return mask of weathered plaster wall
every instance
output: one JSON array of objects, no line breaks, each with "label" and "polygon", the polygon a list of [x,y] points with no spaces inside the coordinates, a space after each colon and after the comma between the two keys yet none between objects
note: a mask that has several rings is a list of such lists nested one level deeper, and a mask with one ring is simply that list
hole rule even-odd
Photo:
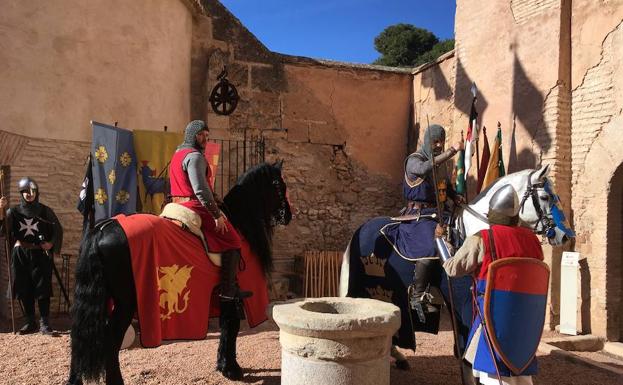
[{"label": "weathered plaster wall", "polygon": [[395,214],[402,200],[400,185],[406,148],[406,136],[409,118],[410,75],[350,68],[327,68],[298,64],[286,64],[285,71],[289,88],[282,96],[283,128],[287,130],[286,141],[277,144],[275,156],[284,156],[291,163],[287,175],[290,181],[292,200],[299,210],[297,221],[278,240],[288,245],[287,256],[299,256],[306,250],[343,250],[356,227],[374,216]]},{"label": "weathered plaster wall", "polygon": [[89,123],[91,119],[106,122],[119,121],[122,126],[140,129],[160,129],[165,125],[182,128],[189,116],[190,58],[193,7],[190,2],[177,0],[93,1],[65,0],[50,2],[41,1],[33,2],[7,0],[2,2],[0,18],[0,82],[2,89],[0,96],[0,118],[6,131],[34,137],[89,141],[91,135]]},{"label": "weathered plaster wall", "polygon": [[[562,200],[565,211],[569,214],[571,201],[570,159],[571,155],[570,66],[570,2],[566,0],[512,0],[476,2],[458,1],[455,23],[456,41],[456,72],[454,106],[454,131],[450,136],[456,138],[467,125],[471,95],[469,91],[470,85],[474,80],[478,87],[479,95],[477,107],[481,126],[486,126],[490,146],[493,142],[497,122],[501,122],[504,160],[508,173],[545,164],[552,166],[550,175]],[[558,323],[560,248],[545,247],[546,261],[552,268],[548,322],[551,328]],[[468,181],[472,187],[475,180],[475,171],[473,168]]]},{"label": "weathered plaster wall", "polygon": [[409,132],[409,153],[416,150],[426,127],[430,124],[439,124],[448,129],[454,131],[454,116],[455,112],[454,101],[454,90],[456,79],[456,58],[453,50],[439,58],[435,63],[424,65],[414,70],[413,77],[413,94],[412,99],[413,123]]},{"label": "weathered plaster wall", "polygon": [[575,249],[585,258],[582,265],[582,279],[580,324],[583,331],[615,340],[623,339],[623,310],[621,302],[623,256],[620,249],[621,234],[609,230],[621,222],[620,202],[623,198],[621,185],[615,176],[623,162],[620,150],[622,146],[623,74],[622,62],[623,42],[623,4],[619,1],[598,1],[573,1],[572,36],[573,58],[572,124],[573,128],[573,220],[577,234]]}]

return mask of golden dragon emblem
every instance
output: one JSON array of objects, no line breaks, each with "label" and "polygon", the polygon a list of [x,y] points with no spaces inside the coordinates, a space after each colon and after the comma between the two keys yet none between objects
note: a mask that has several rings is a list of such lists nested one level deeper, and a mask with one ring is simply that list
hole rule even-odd
[{"label": "golden dragon emblem", "polygon": [[[189,300],[190,288],[185,291],[193,266],[186,266],[180,267],[176,264],[169,266],[159,267],[159,273],[164,275],[158,279],[158,289],[160,293],[160,300],[159,302],[161,310],[161,320],[170,319],[174,313],[183,313],[187,309]],[[183,309],[181,306],[182,294],[184,291],[183,300]]]}]

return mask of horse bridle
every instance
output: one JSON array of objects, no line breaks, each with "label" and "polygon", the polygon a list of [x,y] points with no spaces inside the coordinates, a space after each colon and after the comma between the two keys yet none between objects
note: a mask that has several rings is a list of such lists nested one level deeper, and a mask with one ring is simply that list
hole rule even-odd
[{"label": "horse bridle", "polygon": [[[539,198],[537,192],[538,189],[545,187],[545,181],[536,184],[532,184],[531,179],[532,175],[539,170],[534,170],[529,174],[528,179],[526,192],[524,194],[520,203],[520,210],[523,212],[526,200],[530,197],[537,213],[538,217],[537,221],[533,229],[534,233],[549,238],[555,237],[555,231],[556,226],[555,222],[544,213],[539,204]],[[461,207],[477,218],[485,223],[489,223],[488,218],[484,215],[479,213],[469,206],[470,205],[461,205]]]},{"label": "horse bridle", "polygon": [[279,179],[273,179],[272,183],[276,190],[277,195],[280,202],[280,207],[278,210],[279,219],[274,221],[279,224],[285,224],[286,219],[286,210],[289,203],[283,192],[281,188],[280,181]]},{"label": "horse bridle", "polygon": [[546,181],[544,180],[538,183],[534,184],[531,181],[532,175],[539,170],[534,170],[528,175],[527,187],[520,203],[520,211],[523,212],[525,204],[528,198],[531,198],[533,205],[538,216],[537,221],[533,229],[534,233],[549,238],[555,237],[555,231],[556,225],[554,221],[544,213],[539,203],[539,197],[537,191],[539,189],[544,189]]}]

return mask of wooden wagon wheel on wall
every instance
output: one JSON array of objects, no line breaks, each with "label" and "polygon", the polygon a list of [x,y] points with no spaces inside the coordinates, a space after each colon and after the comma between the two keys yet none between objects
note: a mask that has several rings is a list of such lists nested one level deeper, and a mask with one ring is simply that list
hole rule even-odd
[{"label": "wooden wagon wheel on wall", "polygon": [[228,81],[226,68],[216,77],[219,81],[213,89],[210,95],[209,101],[214,112],[219,115],[230,115],[236,108],[239,100],[239,96],[236,87]]}]

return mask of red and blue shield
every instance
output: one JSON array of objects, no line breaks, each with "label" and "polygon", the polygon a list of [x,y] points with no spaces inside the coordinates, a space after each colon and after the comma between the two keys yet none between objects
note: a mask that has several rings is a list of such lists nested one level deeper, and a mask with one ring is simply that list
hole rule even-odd
[{"label": "red and blue shield", "polygon": [[532,361],[538,347],[544,326],[550,271],[548,265],[541,261],[533,258],[504,258],[493,262],[489,267],[484,302],[484,316],[488,335],[496,352],[513,373],[517,375],[524,371]]}]

